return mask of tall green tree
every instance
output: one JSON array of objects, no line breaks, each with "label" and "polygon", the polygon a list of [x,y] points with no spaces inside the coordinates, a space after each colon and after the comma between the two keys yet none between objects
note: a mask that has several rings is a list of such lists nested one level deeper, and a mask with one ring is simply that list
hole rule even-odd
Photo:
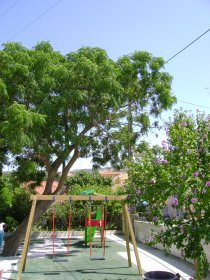
[{"label": "tall green tree", "polygon": [[[107,162],[115,163],[121,161],[125,156],[123,148],[127,143],[126,138],[133,138],[122,124],[126,119],[128,102],[131,106],[132,114],[136,113],[136,119],[141,127],[138,136],[142,133],[142,128],[148,128],[148,114],[151,113],[157,116],[164,110],[170,108],[176,100],[171,91],[171,76],[163,71],[164,61],[160,58],[156,58],[145,52],[135,52],[132,57],[123,57],[116,62],[110,59],[104,49],[85,47],[75,52],[71,52],[66,55],[56,52],[48,42],[41,42],[32,49],[28,49],[18,43],[6,43],[0,53],[0,101],[2,109],[0,115],[0,134],[1,138],[0,145],[5,150],[4,157],[10,152],[14,158],[18,158],[19,170],[32,162],[37,165],[37,175],[44,170],[47,175],[45,194],[49,194],[54,179],[61,167],[62,169],[58,187],[55,193],[62,193],[66,191],[64,184],[69,171],[79,157],[93,157],[93,162],[98,166]],[[5,255],[14,255],[17,251],[19,243],[24,236],[27,223],[26,217],[17,230],[6,242],[3,253]],[[50,202],[40,202],[36,208],[35,221],[49,206]]]}]

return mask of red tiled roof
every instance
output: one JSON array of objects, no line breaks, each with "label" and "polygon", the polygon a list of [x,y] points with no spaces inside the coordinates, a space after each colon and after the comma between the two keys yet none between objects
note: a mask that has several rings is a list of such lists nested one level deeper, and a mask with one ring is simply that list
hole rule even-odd
[{"label": "red tiled roof", "polygon": [[[35,187],[34,191],[38,194],[43,194],[46,186],[46,181],[42,181],[40,185],[40,186]],[[55,193],[53,192],[57,189],[59,181],[58,183],[58,181],[54,181],[51,188],[51,193]],[[28,183],[24,183],[23,186],[24,187],[26,188],[30,186],[30,184],[34,183],[32,182],[26,182]]]},{"label": "red tiled roof", "polygon": [[[46,186],[46,181],[42,181],[40,186],[39,186],[35,188],[35,192],[38,194],[43,194]],[[58,183],[58,181],[54,181],[51,188],[51,193],[55,193],[53,192],[57,189],[59,181]]]}]

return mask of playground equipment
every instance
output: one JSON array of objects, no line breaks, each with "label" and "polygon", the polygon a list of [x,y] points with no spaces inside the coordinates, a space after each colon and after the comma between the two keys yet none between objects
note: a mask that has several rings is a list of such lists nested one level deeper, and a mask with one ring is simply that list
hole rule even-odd
[{"label": "playground equipment", "polygon": [[[90,245],[90,259],[93,260],[105,260],[105,241],[106,225],[107,213],[107,209],[106,205],[108,201],[106,198],[106,203],[104,206],[98,207],[97,206],[96,214],[94,220],[92,217],[92,204],[90,198],[89,200],[89,205],[85,222],[85,244],[86,246],[89,241]],[[97,228],[99,228],[101,237],[101,246],[103,249],[103,257],[93,257],[93,253],[92,251],[94,238],[95,232]]]},{"label": "playground equipment", "polygon": [[[18,273],[17,280],[21,280],[22,276],[22,272],[25,270],[27,254],[29,245],[32,227],[35,213],[36,209],[36,205],[37,201],[66,201],[66,200],[73,201],[102,201],[106,202],[107,201],[121,201],[125,200],[126,196],[119,196],[111,195],[107,196],[99,195],[94,195],[90,197],[86,195],[71,195],[73,196],[65,195],[31,195],[30,199],[32,200],[32,204],[28,222],[25,238],[22,254],[20,261]],[[131,238],[135,255],[139,274],[143,274],[143,273],[138,252],[135,238],[132,225],[131,219],[128,210],[127,204],[123,204],[123,215],[125,235],[127,252],[128,262],[128,266],[130,267],[132,266],[130,249],[129,242],[129,235]],[[90,221],[91,223],[91,216]],[[91,232],[90,235],[91,237]]]},{"label": "playground equipment", "polygon": [[[97,228],[100,228],[101,236],[102,239],[105,232],[105,225],[107,213],[105,205],[104,207],[102,207],[96,206],[96,211],[91,211],[93,210],[92,199],[91,199],[93,194],[94,195],[96,194],[94,190],[92,189],[89,190],[86,190],[80,193],[80,195],[88,195],[89,197],[89,202],[88,200],[89,205],[88,205],[86,213],[85,226],[85,246],[89,242],[91,243],[94,239],[95,232]],[[92,215],[94,212],[95,216],[93,219]]]},{"label": "playground equipment", "polygon": [[104,218],[103,220],[102,217],[102,212],[100,208],[97,208],[95,215],[95,218],[92,217],[93,214],[91,209],[88,209],[88,210],[85,221],[85,245],[87,245],[87,243],[94,240],[94,236],[97,228],[104,228],[105,224]]}]

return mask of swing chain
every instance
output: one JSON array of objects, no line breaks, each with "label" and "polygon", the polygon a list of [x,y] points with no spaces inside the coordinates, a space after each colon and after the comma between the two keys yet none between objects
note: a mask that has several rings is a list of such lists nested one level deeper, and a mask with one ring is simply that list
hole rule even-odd
[{"label": "swing chain", "polygon": [[67,256],[69,255],[70,243],[70,233],[71,227],[72,211],[72,207],[71,209],[72,205],[72,197],[70,196],[69,200],[70,206],[68,218],[68,230],[67,228],[68,234],[68,242],[66,254]]}]

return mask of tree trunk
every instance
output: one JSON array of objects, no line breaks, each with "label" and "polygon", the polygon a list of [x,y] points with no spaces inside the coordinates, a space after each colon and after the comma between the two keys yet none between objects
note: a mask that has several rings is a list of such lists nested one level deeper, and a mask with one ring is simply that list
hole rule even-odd
[{"label": "tree trunk", "polygon": [[129,136],[128,151],[127,149],[128,154],[128,158],[129,160],[132,159],[133,154],[132,149],[133,143],[131,143],[131,136],[133,133],[133,119],[132,112],[131,103],[129,100],[128,107],[127,117],[128,123],[128,130]]},{"label": "tree trunk", "polygon": [[[22,222],[15,232],[10,236],[5,239],[5,243],[2,254],[4,256],[15,256],[17,253],[19,246],[21,242],[25,237],[27,226],[29,217],[29,213],[27,216]],[[38,203],[37,204],[34,219],[34,223],[36,223],[41,215],[48,209],[52,202],[53,201],[41,201]]]},{"label": "tree trunk", "polygon": [[194,259],[194,263],[195,271],[198,272],[199,267],[198,263],[198,259]]}]

